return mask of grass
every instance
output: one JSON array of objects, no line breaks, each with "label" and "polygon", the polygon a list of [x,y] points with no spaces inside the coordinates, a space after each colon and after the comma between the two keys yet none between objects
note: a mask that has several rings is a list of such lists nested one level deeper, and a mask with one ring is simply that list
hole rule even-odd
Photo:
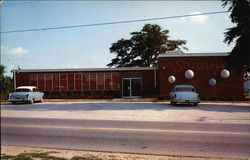
[{"label": "grass", "polygon": [[[21,153],[15,156],[8,155],[2,154],[1,155],[1,160],[38,160],[36,159],[43,160],[105,160],[103,159],[92,155],[80,156],[75,156],[70,159],[49,155],[57,152],[34,152],[32,153]],[[115,160],[114,158],[113,160]]]},{"label": "grass", "polygon": [[1,159],[4,160],[32,160],[32,158],[27,156],[21,155],[14,156],[8,155],[4,155],[2,156],[1,154]]},{"label": "grass", "polygon": [[75,156],[70,159],[71,160],[102,160],[104,159],[100,158],[93,156],[87,157],[79,156]]}]

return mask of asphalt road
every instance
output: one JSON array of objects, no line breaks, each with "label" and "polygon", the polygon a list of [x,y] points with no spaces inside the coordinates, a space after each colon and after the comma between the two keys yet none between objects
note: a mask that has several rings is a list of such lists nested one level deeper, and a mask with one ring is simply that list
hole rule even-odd
[{"label": "asphalt road", "polygon": [[120,121],[100,120],[54,119],[32,118],[13,118],[1,117],[1,141],[2,145],[7,145],[26,146],[84,150],[97,151],[103,151],[152,154],[167,155],[173,155],[194,156],[207,157],[250,158],[250,126],[247,124],[233,124],[211,123],[193,123],[171,122],[157,122],[135,121]]}]

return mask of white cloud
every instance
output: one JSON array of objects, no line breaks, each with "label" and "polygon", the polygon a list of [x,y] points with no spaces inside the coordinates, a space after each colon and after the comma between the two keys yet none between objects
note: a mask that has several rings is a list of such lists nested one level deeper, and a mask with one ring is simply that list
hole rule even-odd
[{"label": "white cloud", "polygon": [[[183,17],[180,19],[183,21],[188,21],[202,23],[206,21],[208,17],[209,16],[203,15],[197,15],[197,16]],[[191,15],[202,14],[200,13],[202,12],[193,12],[188,15]]]},{"label": "white cloud", "polygon": [[21,47],[16,47],[18,48],[13,48],[9,50],[9,53],[15,55],[19,55],[28,54],[29,51],[28,50]]},{"label": "white cloud", "polygon": [[30,52],[26,49],[22,47],[10,48],[6,46],[1,45],[1,53],[7,54],[18,55],[19,56],[24,55],[29,53]]},{"label": "white cloud", "polygon": [[[191,21],[196,22],[202,23],[206,21],[207,17],[208,16],[202,15],[198,15],[200,16],[194,16],[190,17]],[[192,12],[191,15],[196,14],[200,14],[200,12]]]}]

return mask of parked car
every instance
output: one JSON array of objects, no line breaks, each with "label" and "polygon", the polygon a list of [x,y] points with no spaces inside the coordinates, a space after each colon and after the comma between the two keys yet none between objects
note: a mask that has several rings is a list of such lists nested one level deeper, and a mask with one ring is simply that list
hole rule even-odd
[{"label": "parked car", "polygon": [[191,85],[176,85],[172,90],[170,93],[170,102],[172,105],[176,105],[177,103],[192,104],[196,106],[199,102],[200,104],[200,97],[198,93],[196,93],[195,88]]},{"label": "parked car", "polygon": [[9,97],[8,101],[13,102],[11,103],[16,104],[18,102],[24,102],[32,104],[35,102],[41,102],[42,104],[43,100],[43,96],[44,94],[43,92],[39,92],[37,88],[38,87],[32,86],[21,86],[17,88],[14,93],[10,93],[9,96]]}]

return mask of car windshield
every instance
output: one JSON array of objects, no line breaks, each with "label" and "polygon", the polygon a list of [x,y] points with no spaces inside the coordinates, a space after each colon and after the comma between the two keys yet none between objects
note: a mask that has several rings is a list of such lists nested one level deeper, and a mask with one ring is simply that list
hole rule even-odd
[{"label": "car windshield", "polygon": [[16,92],[30,92],[30,89],[26,89],[22,88],[23,89],[16,89],[15,93]]},{"label": "car windshield", "polygon": [[179,91],[187,91],[194,92],[195,91],[194,88],[188,87],[179,87],[181,88],[176,88],[177,93]]}]

